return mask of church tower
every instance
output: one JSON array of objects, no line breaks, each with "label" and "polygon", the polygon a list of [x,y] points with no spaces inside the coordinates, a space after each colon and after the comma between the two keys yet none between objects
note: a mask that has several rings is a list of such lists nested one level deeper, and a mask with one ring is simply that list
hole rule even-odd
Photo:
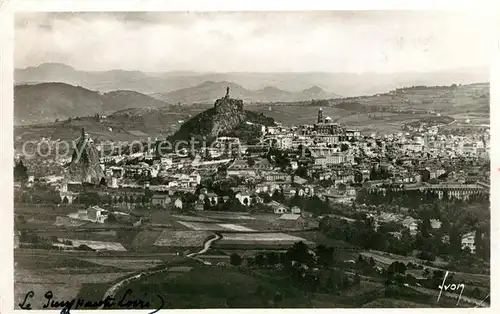
[{"label": "church tower", "polygon": [[323,112],[322,108],[319,108],[318,112],[318,116],[317,121],[318,124],[323,123]]}]

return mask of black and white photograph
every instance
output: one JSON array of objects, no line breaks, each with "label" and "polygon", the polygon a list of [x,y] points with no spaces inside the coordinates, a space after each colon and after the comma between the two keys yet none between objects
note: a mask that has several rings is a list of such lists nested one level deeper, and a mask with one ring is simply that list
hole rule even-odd
[{"label": "black and white photograph", "polygon": [[147,310],[152,313],[170,309],[457,308],[489,308],[491,283],[490,162],[490,71],[498,39],[491,37],[492,15],[473,11],[369,11],[116,11],[16,12],[14,16],[13,165],[4,171],[13,171],[13,308],[17,310],[44,310],[67,314],[74,310]]}]

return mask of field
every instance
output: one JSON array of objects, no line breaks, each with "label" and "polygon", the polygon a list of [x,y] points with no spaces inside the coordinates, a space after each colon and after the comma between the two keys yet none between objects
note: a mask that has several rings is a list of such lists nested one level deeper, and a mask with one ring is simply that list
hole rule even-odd
[{"label": "field", "polygon": [[72,227],[76,227],[81,226],[87,223],[87,222],[70,218],[68,217],[61,216],[57,216],[56,219],[56,221],[54,223],[55,226]]},{"label": "field", "polygon": [[315,244],[302,238],[282,233],[222,233],[222,239],[213,244],[213,248],[228,249],[239,249],[241,248],[256,249],[260,248],[265,249],[281,248],[281,249],[290,247],[297,242],[303,242],[309,245],[313,245]]},{"label": "field", "polygon": [[33,290],[36,296],[38,296],[39,304],[33,303],[33,309],[40,309],[43,301],[41,297],[49,290],[53,291],[55,298],[62,300],[70,300],[76,297],[83,284],[88,283],[105,283],[113,281],[130,273],[129,271],[109,265],[100,265],[73,257],[56,255],[46,255],[40,256],[29,253],[24,253],[14,252],[14,259],[15,263],[14,280],[15,304],[20,303],[28,291]]},{"label": "field", "polygon": [[[145,278],[139,282],[128,285],[117,293],[118,298],[124,293],[124,289],[131,289],[152,296],[157,293],[166,296],[167,308],[185,309],[192,308],[256,308],[273,307],[273,299],[276,293],[280,292],[284,297],[279,307],[300,307],[308,303],[303,294],[292,287],[286,282],[272,282],[249,275],[233,268],[195,266],[191,271],[171,276],[169,272]],[[154,305],[156,300],[152,297],[151,301]]]},{"label": "field", "polygon": [[176,215],[172,215],[173,218],[177,218],[178,220],[192,222],[218,222],[218,220],[207,218],[195,216]]},{"label": "field", "polygon": [[85,258],[81,260],[90,262],[99,265],[116,267],[116,268],[133,271],[147,269],[155,267],[163,263],[163,260],[143,259],[139,259],[105,258]]},{"label": "field", "polygon": [[159,230],[157,231],[148,230],[147,230],[139,232],[132,241],[131,246],[132,249],[136,251],[142,251],[143,249],[147,249],[148,247],[152,247],[156,241],[160,236],[163,232]]},{"label": "field", "polygon": [[41,302],[33,302],[33,309],[40,309],[44,299],[40,298],[49,290],[53,291],[55,297],[59,300],[70,300],[78,296],[89,295],[95,297],[96,295],[101,296],[108,287],[117,280],[128,276],[136,271],[154,267],[174,260],[175,256],[171,254],[159,253],[151,254],[124,252],[109,252],[101,255],[95,252],[68,252],[18,249],[14,253],[14,279],[15,301],[16,306],[23,300],[26,293],[31,290],[35,291],[36,300]]},{"label": "field", "polygon": [[215,212],[205,211],[198,214],[204,216],[202,217],[207,217],[210,219],[231,220],[244,220],[242,221],[249,220],[255,220],[256,218],[252,216],[251,216],[247,213],[226,212]]},{"label": "field", "polygon": [[227,230],[227,229],[215,223],[207,223],[195,222],[191,222],[179,221],[179,223],[192,230],[200,231],[201,230],[223,231]]},{"label": "field", "polygon": [[203,247],[204,241],[213,233],[204,231],[184,231],[164,230],[153,244],[156,246],[181,247]]},{"label": "field", "polygon": [[73,239],[63,238],[59,240],[62,240],[71,241],[73,246],[77,247],[81,245],[85,245],[95,250],[121,251],[126,251],[126,250],[121,243],[113,242],[94,241],[90,240],[79,240]]},{"label": "field", "polygon": [[224,228],[236,231],[247,232],[251,232],[255,230],[239,225],[233,224],[220,224],[218,225]]},{"label": "field", "polygon": [[249,232],[254,231],[253,229],[243,226],[235,224],[227,223],[226,224],[222,223],[213,223],[197,222],[177,221],[181,224],[190,229],[198,231],[204,230],[217,231],[238,231]]},{"label": "field", "polygon": [[409,301],[395,299],[381,298],[363,305],[363,308],[430,308],[430,306],[426,304]]}]

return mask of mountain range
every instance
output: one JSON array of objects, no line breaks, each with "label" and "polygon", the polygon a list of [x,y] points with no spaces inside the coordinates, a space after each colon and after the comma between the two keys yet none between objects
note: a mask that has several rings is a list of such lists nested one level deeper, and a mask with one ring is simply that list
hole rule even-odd
[{"label": "mountain range", "polygon": [[[14,77],[16,85],[52,82],[60,82],[102,92],[107,92],[117,90],[131,90],[145,94],[167,94],[174,91],[196,86],[206,82],[231,82],[253,91],[264,90],[273,88],[294,93],[316,86],[329,93],[335,92],[344,96],[356,96],[380,93],[405,86],[424,85],[432,86],[439,85],[464,84],[489,81],[489,70],[485,68],[466,68],[427,73],[337,73],[315,72],[279,73],[236,72],[226,73],[207,73],[188,71],[179,71],[149,72],[118,70],[98,71],[83,71],[64,64],[56,63],[44,63],[38,66],[15,69]],[[277,94],[282,95],[278,90]]]},{"label": "mountain range", "polygon": [[184,104],[201,103],[212,103],[217,99],[221,97],[223,92],[229,87],[231,96],[249,103],[254,102],[284,102],[305,101],[315,99],[326,99],[339,98],[340,96],[336,94],[326,92],[318,86],[313,86],[298,92],[291,92],[268,86],[258,90],[250,90],[245,88],[240,85],[230,82],[225,81],[219,82],[207,81],[196,86],[165,93],[152,94],[152,96],[167,103],[180,103]]}]

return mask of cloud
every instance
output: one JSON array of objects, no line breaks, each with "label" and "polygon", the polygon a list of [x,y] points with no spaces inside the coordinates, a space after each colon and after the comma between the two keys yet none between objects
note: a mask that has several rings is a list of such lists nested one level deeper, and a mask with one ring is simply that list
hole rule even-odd
[{"label": "cloud", "polygon": [[488,16],[477,15],[461,12],[427,12],[367,11],[355,12],[342,11],[338,12],[181,12],[173,13],[157,12],[25,13],[16,15],[15,59],[16,67],[35,66],[44,62],[62,62],[82,70],[105,70],[115,68],[131,70],[154,71],[184,70],[225,72],[236,71],[277,72],[286,71],[371,72],[433,71],[450,68],[488,65],[494,46],[491,30],[494,26]]}]

